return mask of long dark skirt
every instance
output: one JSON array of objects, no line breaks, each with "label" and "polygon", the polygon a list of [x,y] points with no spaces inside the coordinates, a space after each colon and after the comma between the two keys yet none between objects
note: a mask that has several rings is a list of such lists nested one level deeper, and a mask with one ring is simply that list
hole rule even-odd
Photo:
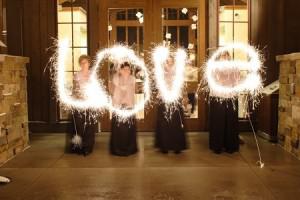
[{"label": "long dark skirt", "polygon": [[120,121],[118,121],[117,117],[113,115],[112,118],[112,124],[110,142],[110,150],[111,154],[121,156],[128,156],[134,154],[138,151],[137,144],[137,137],[136,124],[136,120],[134,116],[130,118],[124,122]]},{"label": "long dark skirt", "polygon": [[210,103],[210,126],[209,143],[210,149],[218,153],[224,150],[231,153],[239,150],[238,126],[238,117],[237,104],[236,100],[234,103],[230,100],[231,101],[218,102],[213,98],[211,98]]},{"label": "long dark skirt", "polygon": [[82,141],[81,146],[77,146],[73,144],[72,145],[72,150],[73,152],[82,153],[92,153],[95,142],[96,123],[92,120],[90,111],[83,112],[85,111],[79,112],[81,111],[74,111],[74,115],[73,124],[74,127],[73,136],[75,136],[77,131],[77,134],[81,137]]},{"label": "long dark skirt", "polygon": [[185,131],[184,126],[184,119],[183,108],[180,106],[178,106],[175,111],[170,113],[166,112],[166,107],[164,103],[158,105],[157,120],[157,124],[155,136],[155,146],[164,152],[169,151],[181,151],[187,149],[187,143]]}]

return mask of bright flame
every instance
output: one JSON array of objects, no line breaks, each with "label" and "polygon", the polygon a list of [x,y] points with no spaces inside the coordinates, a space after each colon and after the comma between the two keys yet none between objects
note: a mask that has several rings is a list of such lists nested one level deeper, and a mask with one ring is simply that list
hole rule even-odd
[{"label": "bright flame", "polygon": [[[57,58],[55,64],[55,77],[56,85],[59,101],[64,105],[75,109],[84,110],[88,109],[93,110],[101,110],[105,108],[113,112],[122,119],[125,119],[135,114],[141,110],[144,109],[144,105],[149,101],[150,97],[150,83],[148,71],[144,64],[142,60],[135,55],[134,51],[124,46],[118,45],[113,46],[112,48],[108,48],[98,52],[97,55],[96,61],[94,65],[91,70],[91,74],[90,78],[87,83],[83,88],[82,92],[84,97],[81,101],[69,95],[65,85],[65,64],[66,58],[69,48],[69,44],[68,40],[59,40],[58,45]],[[145,79],[144,82],[144,88],[145,96],[144,100],[138,103],[130,110],[125,110],[117,108],[112,105],[112,101],[108,94],[104,89],[102,82],[98,79],[97,75],[97,71],[104,59],[117,63],[128,62],[139,68],[143,71]]]},{"label": "bright flame", "polygon": [[168,48],[163,46],[159,46],[154,49],[153,55],[153,59],[155,67],[155,74],[156,84],[160,92],[160,96],[161,96],[163,101],[168,104],[178,101],[181,96],[182,91],[184,83],[184,70],[186,62],[187,57],[186,53],[183,49],[179,49],[176,51],[174,60],[175,66],[175,72],[172,83],[171,89],[168,89],[167,86],[165,79],[164,69],[164,65],[165,65],[170,53]]},{"label": "bright flame", "polygon": [[102,109],[107,103],[107,102],[104,97],[105,93],[102,86],[100,85],[96,82],[92,80],[84,87],[92,90],[97,88],[97,95],[101,97],[96,103],[93,102],[93,98],[92,100],[89,95],[88,90],[83,93],[84,97],[83,99],[79,99],[75,98],[67,93],[71,91],[68,91],[65,85],[66,80],[65,79],[65,65],[66,57],[68,53],[69,49],[69,40],[66,39],[58,41],[58,49],[55,76],[56,74],[56,85],[58,93],[58,97],[60,101],[63,105],[68,106],[72,108],[85,110],[88,109]]},{"label": "bright flame", "polygon": [[[251,96],[255,96],[259,94],[262,87],[262,80],[260,75],[260,71],[262,66],[259,54],[254,47],[244,44],[238,43],[234,43],[228,45],[224,47],[220,47],[212,56],[206,64],[205,69],[204,77],[208,85],[210,91],[210,95],[220,98],[236,98],[239,94],[243,93],[247,93]],[[245,79],[239,83],[232,86],[223,85],[220,81],[216,80],[215,75],[216,71],[231,72],[241,70],[246,70],[248,73]],[[232,60],[232,61],[227,60],[221,61],[216,60],[224,53],[227,52],[231,52],[234,48],[246,53],[249,61]]]},{"label": "bright flame", "polygon": [[[107,107],[109,110],[116,114],[116,115],[122,119],[125,119],[135,114],[144,109],[145,104],[150,100],[150,83],[148,71],[143,61],[137,56],[136,55],[133,50],[132,50],[127,47],[120,45],[116,45],[112,47],[105,49],[101,51],[97,54],[97,59],[93,68],[92,75],[92,80],[97,80],[97,69],[100,65],[101,63],[104,59],[108,59],[114,63],[119,63],[128,62],[132,64],[134,66],[138,67],[143,71],[145,79],[144,80],[144,87],[143,87],[145,95],[144,100],[136,104],[135,105],[132,109],[128,110],[121,109],[113,106],[112,100],[109,96],[109,101]],[[91,89],[92,94],[94,93],[93,89],[92,91]]]}]

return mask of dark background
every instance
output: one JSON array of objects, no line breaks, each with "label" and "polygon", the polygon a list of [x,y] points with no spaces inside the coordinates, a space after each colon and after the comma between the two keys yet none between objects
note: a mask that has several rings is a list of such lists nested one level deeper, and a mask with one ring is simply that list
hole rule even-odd
[{"label": "dark background", "polygon": [[[6,4],[1,2],[1,6],[6,6],[7,12],[7,53],[12,55],[25,56],[30,58],[30,63],[28,67],[28,98],[30,129],[31,132],[64,132],[70,123],[58,121],[57,112],[57,104],[51,93],[51,83],[49,79],[49,71],[44,69],[49,59],[52,54],[51,50],[46,50],[53,45],[53,38],[56,38],[57,29],[56,18],[56,0],[7,0]],[[270,83],[278,79],[279,69],[278,63],[276,63],[275,56],[277,55],[295,52],[300,52],[300,0],[250,0],[250,36],[251,44],[259,47],[263,52],[265,56],[266,80],[266,84]],[[98,14],[98,4],[102,0],[89,0],[88,8],[89,12],[88,20],[89,26],[89,52],[92,56],[98,48],[99,41]],[[1,23],[0,27],[2,30],[3,26]],[[2,19],[2,11],[0,16]]]}]

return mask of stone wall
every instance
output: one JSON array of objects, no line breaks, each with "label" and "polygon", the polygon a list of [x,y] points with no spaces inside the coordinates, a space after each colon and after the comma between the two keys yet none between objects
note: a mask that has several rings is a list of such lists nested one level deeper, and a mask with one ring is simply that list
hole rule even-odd
[{"label": "stone wall", "polygon": [[24,150],[28,145],[29,139],[28,122],[27,99],[27,84],[26,75],[27,77],[26,65],[29,61],[28,58],[5,55],[0,55],[0,131],[0,166],[15,155],[20,152]]},{"label": "stone wall", "polygon": [[279,80],[280,84],[279,97],[279,121],[278,132],[279,140],[285,149],[300,158],[299,137],[300,139],[300,53],[294,53],[292,54],[277,56],[277,61],[280,62],[280,73]]}]

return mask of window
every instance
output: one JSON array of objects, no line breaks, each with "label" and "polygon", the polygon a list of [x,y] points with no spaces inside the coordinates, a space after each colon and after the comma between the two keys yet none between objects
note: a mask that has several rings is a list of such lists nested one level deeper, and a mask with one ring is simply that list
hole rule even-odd
[{"label": "window", "polygon": [[[248,43],[249,39],[249,30],[248,32],[249,24],[249,18],[248,20],[249,11],[248,0],[218,0],[218,27],[219,31],[218,44],[220,47],[233,42]],[[240,95],[238,100],[239,106],[238,105],[239,114],[239,118],[245,118],[247,106],[244,95]],[[239,51],[230,52],[233,59],[243,60],[247,60],[247,55]],[[241,76],[246,75],[247,72],[241,71]]]},{"label": "window", "polygon": [[[58,35],[58,39],[65,39],[65,38],[69,39],[70,49],[67,62],[66,63],[65,75],[66,77],[66,86],[70,92],[73,85],[73,76],[75,72],[80,70],[79,68],[78,59],[80,55],[88,53],[87,40],[87,9],[88,5],[87,0],[57,0],[57,13]],[[68,119],[68,113],[62,109],[60,109],[59,119],[64,120]]]}]

